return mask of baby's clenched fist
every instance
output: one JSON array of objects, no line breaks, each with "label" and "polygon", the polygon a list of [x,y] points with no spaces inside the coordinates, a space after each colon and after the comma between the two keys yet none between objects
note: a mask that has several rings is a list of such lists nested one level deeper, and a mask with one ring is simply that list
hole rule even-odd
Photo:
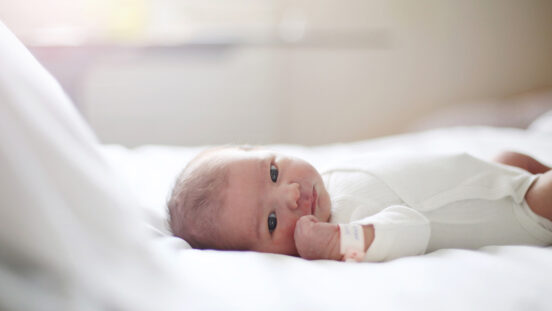
[{"label": "baby's clenched fist", "polygon": [[328,259],[339,260],[341,259],[340,250],[340,234],[338,225],[318,221],[317,218],[311,215],[302,216],[302,217],[297,221],[294,234],[295,244],[300,256],[307,259]]}]

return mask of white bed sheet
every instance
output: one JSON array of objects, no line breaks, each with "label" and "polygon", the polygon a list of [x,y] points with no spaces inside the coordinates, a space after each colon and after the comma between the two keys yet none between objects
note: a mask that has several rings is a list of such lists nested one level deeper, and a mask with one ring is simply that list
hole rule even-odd
[{"label": "white bed sheet", "polygon": [[[157,229],[159,246],[166,256],[178,258],[178,264],[197,291],[188,302],[198,309],[249,309],[278,310],[285,309],[308,310],[333,310],[341,308],[384,310],[547,310],[552,308],[552,248],[524,246],[490,246],[476,251],[452,249],[441,250],[423,256],[404,258],[385,263],[346,263],[326,261],[309,261],[288,256],[247,252],[190,250],[175,238],[163,237],[168,233],[164,224],[166,219],[165,200],[176,173],[203,147],[146,146],[131,150],[116,146],[104,146],[104,153],[132,187],[143,208],[148,212],[150,224]],[[502,150],[515,150],[531,154],[545,163],[552,164],[552,134],[545,132],[504,128],[462,127],[436,130],[353,143],[311,147],[274,144],[271,148],[303,157],[318,166],[330,161],[355,154],[370,153],[391,153],[439,151],[466,151],[487,159]]]}]

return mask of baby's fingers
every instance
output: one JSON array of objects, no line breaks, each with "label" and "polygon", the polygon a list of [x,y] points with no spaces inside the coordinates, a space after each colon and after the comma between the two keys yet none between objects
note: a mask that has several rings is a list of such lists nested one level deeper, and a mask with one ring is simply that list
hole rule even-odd
[{"label": "baby's fingers", "polygon": [[301,257],[309,259],[339,259],[339,249],[335,255],[334,252],[336,245],[339,246],[339,230],[337,225],[321,222],[318,221],[316,217],[310,215],[301,217],[297,222],[294,236],[297,249]]},{"label": "baby's fingers", "polygon": [[311,215],[306,215],[299,218],[296,224],[296,230],[298,226],[299,227],[304,227],[306,228],[311,227],[318,222],[317,218],[315,216]]}]

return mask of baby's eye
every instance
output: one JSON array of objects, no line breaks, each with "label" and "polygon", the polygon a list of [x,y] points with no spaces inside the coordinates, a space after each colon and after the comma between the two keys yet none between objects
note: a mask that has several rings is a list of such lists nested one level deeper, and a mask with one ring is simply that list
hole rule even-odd
[{"label": "baby's eye", "polygon": [[277,224],[277,218],[275,212],[271,212],[268,217],[268,228],[270,233],[272,234],[276,228]]},{"label": "baby's eye", "polygon": [[270,176],[271,180],[275,183],[277,182],[278,174],[278,168],[273,164],[271,164],[270,167]]}]

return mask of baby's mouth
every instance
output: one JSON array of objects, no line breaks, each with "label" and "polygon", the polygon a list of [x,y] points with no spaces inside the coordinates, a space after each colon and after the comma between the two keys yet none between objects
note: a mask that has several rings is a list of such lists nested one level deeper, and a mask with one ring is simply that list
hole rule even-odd
[{"label": "baby's mouth", "polygon": [[313,186],[312,198],[311,209],[311,215],[315,215],[316,208],[318,196],[317,192],[315,187]]}]

